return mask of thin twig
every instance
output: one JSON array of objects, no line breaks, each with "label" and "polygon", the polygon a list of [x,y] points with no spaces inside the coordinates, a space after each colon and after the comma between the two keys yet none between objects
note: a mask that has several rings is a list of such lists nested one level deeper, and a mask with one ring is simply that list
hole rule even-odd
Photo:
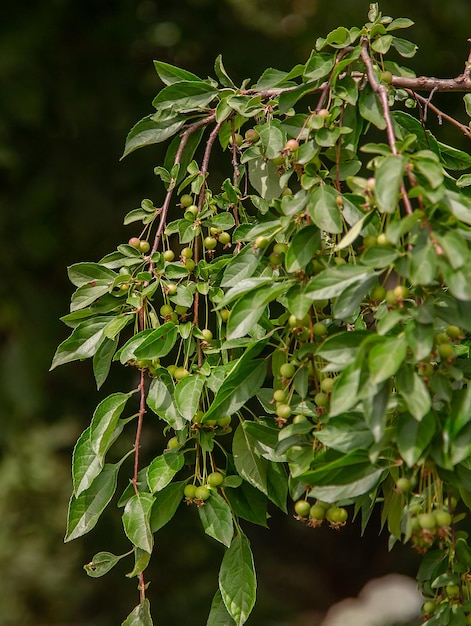
[{"label": "thin twig", "polygon": [[439,119],[445,119],[453,125],[460,129],[467,137],[471,138],[471,130],[469,127],[443,112],[438,107],[431,103],[429,98],[425,98],[411,90],[407,89],[407,91],[411,97],[413,97],[423,104],[427,104],[427,107],[435,113]]}]

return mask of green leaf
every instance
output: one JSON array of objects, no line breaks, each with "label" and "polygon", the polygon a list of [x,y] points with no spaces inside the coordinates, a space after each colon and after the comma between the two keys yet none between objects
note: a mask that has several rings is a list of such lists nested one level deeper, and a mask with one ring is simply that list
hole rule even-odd
[{"label": "green leaf", "polygon": [[126,139],[124,152],[121,158],[122,159],[134,151],[140,148],[158,143],[164,142],[178,132],[185,122],[185,116],[176,116],[170,120],[155,121],[151,114],[138,122],[130,131]]},{"label": "green leaf", "polygon": [[379,101],[373,89],[368,84],[360,91],[359,104],[359,110],[362,117],[369,122],[381,130],[386,129],[386,124],[383,111]]},{"label": "green leaf", "polygon": [[337,371],[342,370],[347,366],[354,362],[357,356],[360,346],[366,338],[373,334],[369,331],[356,331],[354,332],[343,332],[327,337],[318,349],[316,353],[333,366],[329,369]]},{"label": "green leaf", "polygon": [[350,483],[338,485],[317,486],[312,488],[309,495],[323,501],[332,503],[346,499],[355,498],[359,496],[370,492],[378,485],[384,473],[384,469],[379,468],[371,471],[364,477]]},{"label": "green leaf", "polygon": [[155,533],[168,523],[173,517],[183,498],[186,481],[181,481],[169,484],[163,489],[155,494],[150,520],[151,532]]},{"label": "green leaf", "polygon": [[343,228],[342,218],[339,207],[337,203],[338,192],[328,185],[321,185],[309,194],[308,207],[309,214],[318,228],[329,233],[337,234],[342,232]]},{"label": "green leaf", "polygon": [[152,494],[161,490],[167,486],[172,480],[175,475],[184,465],[184,455],[182,452],[175,450],[171,450],[153,459],[148,468],[147,473],[147,483]]},{"label": "green leaf", "polygon": [[252,246],[248,245],[232,258],[234,259],[226,266],[221,282],[221,287],[226,288],[235,286],[241,281],[252,276],[260,263],[261,255],[253,251]]},{"label": "green leaf", "polygon": [[263,383],[266,375],[267,367],[267,361],[264,359],[257,359],[251,358],[262,350],[267,340],[258,340],[258,342],[248,349],[235,365],[226,377],[217,392],[210,407],[204,416],[204,420],[215,419],[233,414],[246,404],[249,399],[255,395]]},{"label": "green leaf", "polygon": [[211,495],[198,510],[199,516],[205,532],[207,534],[226,546],[229,547],[232,541],[233,533],[233,526],[232,513],[230,508],[226,501],[215,490]]},{"label": "green leaf", "polygon": [[227,339],[233,339],[242,337],[251,331],[264,312],[268,304],[284,293],[292,285],[287,280],[279,283],[274,283],[256,288],[237,300],[232,309],[227,325]]},{"label": "green leaf", "polygon": [[95,479],[89,488],[81,493],[78,497],[72,496],[69,505],[68,517],[66,535],[64,541],[68,542],[81,536],[92,530],[95,526],[99,518],[113,496],[116,490],[118,473],[120,465],[119,463],[114,465],[106,464],[103,470]]},{"label": "green leaf", "polygon": [[288,492],[288,479],[286,472],[282,463],[274,462],[269,462],[267,476],[268,497],[279,509],[285,513],[287,513],[287,508],[286,504]]},{"label": "green leaf", "polygon": [[400,187],[403,180],[405,162],[405,158],[401,156],[390,156],[384,158],[380,163],[375,172],[375,197],[379,210],[384,213],[393,213],[396,209],[400,195]]},{"label": "green leaf", "polygon": [[104,338],[103,336],[104,330],[109,321],[109,317],[94,317],[96,318],[79,323],[70,336],[58,346],[52,361],[50,370],[67,363],[92,357],[98,350]]},{"label": "green leaf", "polygon": [[129,499],[126,504],[122,518],[124,530],[129,540],[136,546],[149,553],[152,553],[153,543],[153,535],[150,526],[150,515],[154,500],[151,494],[144,492],[139,492]]},{"label": "green leaf", "polygon": [[383,337],[382,341],[373,346],[368,356],[368,364],[371,375],[371,380],[375,383],[380,383],[386,380],[395,374],[402,365],[407,353],[407,342],[404,336],[399,337]]},{"label": "green leaf", "polygon": [[417,50],[417,45],[407,40],[401,38],[393,37],[392,45],[402,57],[410,58],[414,56]]},{"label": "green leaf", "polygon": [[249,179],[251,184],[262,198],[269,202],[275,198],[280,196],[282,192],[282,188],[280,182],[280,178],[278,174],[277,167],[273,164],[271,160],[267,161],[261,158],[253,159],[248,162]]},{"label": "green leaf", "polygon": [[92,449],[102,460],[116,437],[115,432],[118,426],[119,420],[128,400],[132,394],[126,394],[117,392],[102,400],[95,410],[90,427],[90,441]]},{"label": "green leaf", "polygon": [[431,397],[427,387],[420,376],[410,367],[403,367],[397,372],[396,381],[397,387],[404,400],[409,411],[417,421],[421,421],[424,416],[430,411],[432,403]]},{"label": "green leaf", "polygon": [[132,571],[126,574],[126,577],[131,578],[137,576],[145,570],[150,562],[151,554],[140,548],[134,547],[135,562]]},{"label": "green leaf", "polygon": [[148,599],[145,599],[144,601],[134,608],[134,609],[131,613],[122,624],[121,626],[153,626],[153,621],[150,612],[150,604]]},{"label": "green leaf", "polygon": [[234,621],[228,612],[224,604],[221,593],[218,588],[218,590],[213,598],[208,619],[206,626],[236,626]]},{"label": "green leaf", "polygon": [[152,411],[171,426],[175,430],[179,430],[183,429],[185,422],[184,418],[180,414],[176,407],[174,399],[174,383],[168,371],[164,368],[157,368],[156,375],[150,385],[147,397],[147,404]]},{"label": "green leaf", "polygon": [[333,54],[325,53],[319,53],[312,50],[311,55],[306,64],[304,74],[305,77],[312,80],[319,80],[327,76],[334,66],[335,62],[335,57]]},{"label": "green leaf", "polygon": [[471,199],[464,194],[455,192],[447,189],[444,201],[445,204],[451,213],[459,220],[468,225],[471,225]]},{"label": "green leaf", "polygon": [[206,82],[202,81],[189,81],[185,82],[174,83],[163,88],[154,99],[152,103],[156,109],[164,110],[168,107],[177,112],[184,113],[204,109],[212,101],[218,91]]},{"label": "green leaf", "polygon": [[290,243],[285,258],[285,267],[287,272],[296,272],[305,268],[314,255],[315,252],[319,249],[321,241],[321,237],[319,229],[315,226],[310,225],[303,228],[295,234]]},{"label": "green leaf", "polygon": [[76,290],[72,296],[70,310],[72,312],[80,310],[88,306],[100,298],[100,297],[109,292],[111,283],[107,280],[105,281],[94,281],[90,284],[83,285]]},{"label": "green leaf", "polygon": [[200,402],[201,396],[204,386],[206,380],[204,376],[196,374],[192,374],[187,378],[181,381],[176,385],[175,392],[175,402],[177,409],[184,418],[190,421],[198,409]]},{"label": "green leaf", "polygon": [[[264,527],[268,527],[267,520],[267,496],[243,480],[241,486],[236,489],[227,489],[225,494],[235,515],[250,522]],[[240,478],[238,475],[230,478]]]},{"label": "green leaf", "polygon": [[97,578],[103,576],[115,566],[126,554],[117,556],[109,552],[99,552],[93,556],[92,561],[84,565],[84,569],[89,576],[93,578]]},{"label": "green leaf", "polygon": [[359,400],[357,394],[359,388],[361,375],[361,366],[355,362],[351,362],[341,373],[337,379],[332,393],[329,413],[331,417],[347,412],[357,404]]},{"label": "green leaf", "polygon": [[274,121],[265,123],[265,124],[256,126],[256,129],[259,133],[265,157],[269,159],[272,159],[278,156],[284,147],[286,140],[286,133],[281,128],[278,119]]},{"label": "green leaf", "polygon": [[192,81],[201,82],[201,78],[188,71],[161,61],[154,61],[154,67],[160,79],[167,85],[174,84],[174,83]]},{"label": "green leaf", "polygon": [[145,359],[143,360],[158,358],[166,356],[172,349],[175,344],[177,337],[177,330],[175,324],[172,322],[166,322],[161,326],[153,330],[147,335],[142,343],[134,349],[135,356],[139,359]]},{"label": "green leaf", "polygon": [[242,626],[247,620],[255,603],[256,593],[256,579],[252,553],[248,539],[240,530],[226,551],[223,558],[219,575],[219,586],[224,603],[229,613],[233,618],[237,626]]},{"label": "green leaf", "polygon": [[97,387],[98,391],[107,378],[118,343],[118,338],[110,339],[106,336],[93,357],[93,370]]},{"label": "green leaf", "polygon": [[310,280],[305,290],[305,295],[313,301],[319,300],[330,299],[340,295],[347,287],[355,283],[360,283],[369,278],[372,274],[372,270],[366,267],[345,264],[340,266],[330,267],[322,271]]},{"label": "green leaf", "polygon": [[435,420],[432,413],[427,413],[420,422],[406,414],[399,416],[397,423],[397,443],[400,455],[409,467],[413,467],[425,452],[435,433],[436,427]]},{"label": "green leaf", "polygon": [[359,449],[368,449],[374,441],[372,433],[369,427],[356,417],[345,417],[332,419],[320,430],[314,433],[316,438],[329,448],[346,453]]},{"label": "green leaf", "polygon": [[105,281],[109,284],[113,283],[117,276],[115,272],[100,264],[89,262],[84,262],[71,265],[67,269],[68,276],[71,283],[77,287],[81,287],[97,281]]},{"label": "green leaf", "polygon": [[254,444],[253,438],[246,432],[240,423],[235,432],[233,438],[232,447],[235,466],[240,476],[250,484],[264,493],[268,495],[267,477],[268,467],[268,462],[257,454]]},{"label": "green leaf", "polygon": [[76,498],[84,491],[88,489],[94,480],[99,474],[103,468],[103,458],[98,455],[92,448],[90,436],[90,426],[80,436],[75,445],[72,457],[72,474],[74,489],[74,494]]}]

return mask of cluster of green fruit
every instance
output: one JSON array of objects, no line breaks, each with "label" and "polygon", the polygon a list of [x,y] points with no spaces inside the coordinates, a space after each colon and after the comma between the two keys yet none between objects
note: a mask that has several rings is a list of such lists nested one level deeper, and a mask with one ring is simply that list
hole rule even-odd
[{"label": "cluster of green fruit", "polygon": [[[216,247],[218,242],[227,248],[231,243],[231,236],[228,232],[216,227],[209,227],[207,236],[202,239],[204,248],[207,251],[213,251]],[[184,209],[184,219],[190,222],[194,222],[196,227],[199,223],[200,210],[195,203],[194,205],[193,197],[189,194],[183,194],[180,198],[180,204]]]},{"label": "cluster of green fruit", "polygon": [[348,517],[348,513],[345,508],[332,504],[323,502],[318,500],[312,505],[309,501],[300,499],[294,503],[295,518],[306,523],[312,527],[317,527],[321,526],[325,519],[331,528],[338,529],[346,524]]},{"label": "cluster of green fruit", "polygon": [[185,501],[189,504],[195,503],[198,507],[204,505],[204,502],[210,498],[212,491],[217,490],[217,488],[223,486],[225,475],[218,471],[214,471],[207,475],[206,480],[201,482],[201,484],[188,483],[184,488],[184,493]]}]

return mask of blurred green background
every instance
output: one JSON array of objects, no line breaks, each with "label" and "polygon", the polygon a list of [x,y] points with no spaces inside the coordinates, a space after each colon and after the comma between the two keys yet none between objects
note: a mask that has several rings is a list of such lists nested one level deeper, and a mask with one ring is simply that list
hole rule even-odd
[{"label": "blurred green background", "polygon": [[[355,0],[182,0],[178,2],[145,0],[44,0],[28,1],[3,0],[0,24],[0,258],[3,278],[0,283],[0,620],[1,626],[110,626],[119,625],[138,600],[135,581],[124,578],[131,564],[124,563],[102,579],[90,580],[81,567],[98,551],[127,552],[118,517],[112,510],[89,536],[65,546],[62,542],[70,489],[70,456],[76,438],[88,424],[95,406],[107,394],[120,389],[121,372],[97,394],[89,363],[73,364],[48,372],[54,349],[69,334],[58,318],[67,312],[72,286],[67,282],[66,266],[82,260],[97,260],[134,234],[131,227],[122,227],[122,217],[146,196],[158,202],[161,191],[152,171],[164,155],[160,147],[141,150],[120,162],[125,137],[132,124],[151,111],[151,100],[161,86],[152,66],[154,58],[172,63],[204,76],[212,73],[214,58],[222,52],[227,72],[238,82],[249,76],[254,82],[267,66],[286,70],[306,60],[317,37],[340,25],[363,25],[369,2]],[[274,511],[270,530],[246,527],[255,554],[259,583],[259,598],[250,623],[254,626],[318,626],[321,614],[333,603],[348,595],[356,595],[367,580],[394,570],[414,575],[418,560],[406,547],[388,553],[386,536],[380,536],[377,520],[361,539],[357,523],[338,533],[324,529],[313,531]],[[176,626],[204,624],[216,584],[221,551],[214,541],[204,537],[194,511],[182,509],[175,522],[156,536],[156,555],[148,576],[156,623]],[[450,77],[462,72],[469,49],[470,0],[442,2],[386,0],[379,4],[384,14],[413,19],[417,24],[404,35],[419,44],[419,53],[409,64],[419,73]],[[434,101],[463,118],[460,96],[442,96]],[[436,127],[441,137],[467,150],[464,139],[453,129]],[[123,376],[123,389],[130,387]]]}]

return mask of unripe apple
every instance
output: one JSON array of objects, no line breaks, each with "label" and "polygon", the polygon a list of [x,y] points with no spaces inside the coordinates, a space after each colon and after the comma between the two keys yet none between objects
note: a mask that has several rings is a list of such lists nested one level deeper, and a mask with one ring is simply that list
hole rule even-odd
[{"label": "unripe apple", "polygon": [[163,257],[165,261],[170,262],[174,260],[175,256],[174,252],[171,250],[165,250],[163,253]]},{"label": "unripe apple", "polygon": [[297,151],[299,147],[299,142],[294,139],[290,139],[286,141],[284,149],[289,152],[293,152]]},{"label": "unripe apple", "polygon": [[140,243],[140,239],[136,237],[131,237],[128,242],[128,244],[132,247],[136,249],[139,249]]}]

